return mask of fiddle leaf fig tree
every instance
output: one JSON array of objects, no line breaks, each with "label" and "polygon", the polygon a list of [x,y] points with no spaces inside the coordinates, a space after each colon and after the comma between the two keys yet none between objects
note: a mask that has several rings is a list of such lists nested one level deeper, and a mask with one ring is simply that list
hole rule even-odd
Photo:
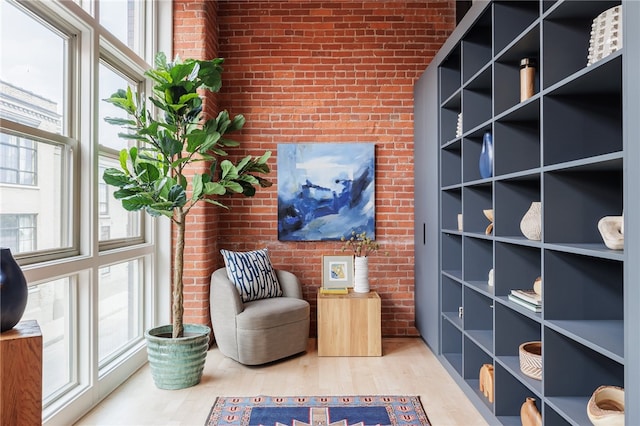
[{"label": "fiddle leaf fig tree", "polygon": [[[255,194],[257,186],[268,187],[272,183],[261,176],[270,172],[267,162],[271,154],[269,150],[259,157],[247,156],[235,163],[227,159],[227,148],[237,147],[239,143],[226,137],[230,133],[240,130],[246,121],[241,114],[231,117],[227,111],[220,112],[216,118],[204,120],[202,116],[202,90],[218,92],[222,84],[221,76],[223,59],[201,60],[189,59],[167,62],[165,54],[159,52],[155,59],[155,66],[144,74],[154,81],[153,94],[148,99],[158,111],[158,121],[148,109],[144,97],[128,88],[119,90],[109,98],[104,100],[127,112],[128,118],[104,118],[109,123],[120,126],[125,130],[118,135],[122,138],[136,142],[135,146],[120,151],[120,168],[107,168],[102,176],[106,184],[119,188],[113,193],[127,211],[144,210],[152,216],[168,216],[177,230],[174,257],[172,290],[173,339],[183,335],[183,279],[186,220],[191,209],[201,201],[227,208],[220,198],[228,194],[242,194],[249,197]],[[201,162],[207,164],[196,169],[204,173],[187,172],[189,166]]]}]

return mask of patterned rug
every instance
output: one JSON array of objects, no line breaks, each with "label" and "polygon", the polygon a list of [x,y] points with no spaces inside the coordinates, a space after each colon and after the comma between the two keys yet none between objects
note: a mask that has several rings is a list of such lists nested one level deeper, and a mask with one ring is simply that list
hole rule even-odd
[{"label": "patterned rug", "polygon": [[361,426],[379,425],[430,426],[429,421],[418,396],[318,396],[282,397],[256,396],[258,397],[218,397],[204,426],[220,426],[224,425],[243,426]]}]

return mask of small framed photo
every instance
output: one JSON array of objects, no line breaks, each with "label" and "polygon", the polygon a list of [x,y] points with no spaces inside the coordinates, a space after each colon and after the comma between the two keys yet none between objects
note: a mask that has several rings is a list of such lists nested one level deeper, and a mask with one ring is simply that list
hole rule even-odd
[{"label": "small framed photo", "polygon": [[323,256],[323,278],[322,282],[324,288],[342,288],[353,287],[353,256]]}]

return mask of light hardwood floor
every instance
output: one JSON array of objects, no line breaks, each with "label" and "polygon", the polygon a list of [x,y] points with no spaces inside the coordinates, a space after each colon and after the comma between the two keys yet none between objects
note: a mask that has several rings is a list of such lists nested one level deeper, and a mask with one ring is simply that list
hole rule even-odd
[{"label": "light hardwood floor", "polygon": [[247,367],[223,356],[215,346],[209,351],[201,384],[194,387],[176,391],[159,390],[154,386],[148,366],[142,368],[98,406],[79,421],[76,425],[203,425],[217,396],[292,395],[355,395],[376,394],[419,395],[428,417],[434,426],[482,426],[487,424],[451,378],[422,340],[418,338],[383,338],[383,357],[317,357],[316,339],[310,339],[308,350],[305,354],[261,367]]}]

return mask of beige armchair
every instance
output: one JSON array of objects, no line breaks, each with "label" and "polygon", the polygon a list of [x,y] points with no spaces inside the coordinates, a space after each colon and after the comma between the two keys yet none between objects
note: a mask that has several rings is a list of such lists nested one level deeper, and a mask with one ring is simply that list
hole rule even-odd
[{"label": "beige armchair", "polygon": [[259,365],[287,357],[306,350],[309,335],[310,309],[309,303],[302,299],[301,284],[295,275],[287,271],[275,270],[284,296],[243,302],[238,291],[227,275],[226,268],[221,268],[214,272],[211,279],[210,306],[213,331],[219,350],[226,356],[246,365]]}]

